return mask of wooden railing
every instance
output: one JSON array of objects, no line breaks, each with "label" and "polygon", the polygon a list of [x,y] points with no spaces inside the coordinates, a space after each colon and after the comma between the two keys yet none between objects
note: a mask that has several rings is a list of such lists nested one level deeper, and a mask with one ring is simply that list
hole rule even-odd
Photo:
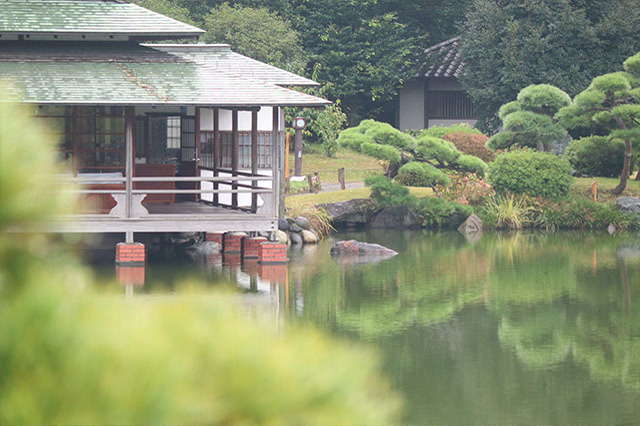
[{"label": "wooden railing", "polygon": [[[58,182],[74,183],[80,187],[70,190],[75,193],[89,195],[111,195],[113,207],[95,213],[107,214],[121,218],[134,218],[144,216],[149,214],[148,210],[142,205],[145,197],[151,194],[232,194],[235,202],[231,204],[223,204],[219,202],[215,205],[261,214],[270,217],[275,217],[277,213],[277,207],[272,197],[273,189],[258,186],[262,183],[270,182],[273,188],[273,177],[268,175],[254,175],[244,172],[233,172],[238,176],[202,176],[188,177],[178,176],[156,177],[133,177],[129,180],[132,187],[127,189],[128,179],[125,177],[100,177],[96,176],[84,177],[59,176],[54,179]],[[199,186],[191,189],[178,188],[156,189],[136,189],[134,183],[209,183],[213,184],[211,189],[203,189]],[[251,204],[246,207],[238,207],[236,196],[240,194],[251,194]],[[257,194],[262,196],[263,206],[259,209]],[[219,173],[232,173],[227,170],[220,170]],[[232,187],[230,189],[221,189],[220,186]],[[88,185],[93,185],[95,188],[84,188]],[[110,185],[114,188],[103,188]]]}]

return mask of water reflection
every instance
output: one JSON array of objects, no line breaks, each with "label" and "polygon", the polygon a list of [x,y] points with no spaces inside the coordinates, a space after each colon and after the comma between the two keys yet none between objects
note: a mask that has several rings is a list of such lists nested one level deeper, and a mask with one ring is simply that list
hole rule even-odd
[{"label": "water reflection", "polygon": [[481,240],[471,244],[456,234],[387,234],[348,236],[383,244],[400,252],[399,256],[379,264],[348,266],[336,264],[324,255],[321,247],[312,268],[306,267],[308,259],[295,259],[291,267],[302,274],[305,301],[304,318],[335,333],[375,343],[387,353],[388,367],[409,400],[408,420],[412,423],[449,424],[523,423],[546,424],[569,423],[594,424],[636,422],[640,410],[640,317],[632,302],[640,290],[640,253],[635,235],[614,237],[584,234],[485,234]]},{"label": "water reflection", "polygon": [[334,261],[328,252],[333,241],[291,250],[289,267],[223,258],[163,270],[152,263],[147,271],[144,292],[162,291],[191,273],[213,282],[232,281],[254,299],[270,305],[277,321],[308,322],[338,335],[375,345],[386,354],[387,370],[407,399],[407,422],[413,424],[634,424],[640,416],[640,311],[635,302],[640,295],[640,245],[638,236],[571,233],[543,234],[484,234],[480,240],[470,242],[457,233],[377,232],[362,234],[341,234],[338,239],[354,239],[381,244],[399,252],[398,256],[375,264],[346,264]]}]

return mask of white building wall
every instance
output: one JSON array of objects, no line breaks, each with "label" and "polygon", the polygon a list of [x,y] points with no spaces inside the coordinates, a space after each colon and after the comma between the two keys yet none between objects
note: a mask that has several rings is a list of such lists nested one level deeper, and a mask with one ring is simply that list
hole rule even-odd
[{"label": "white building wall", "polygon": [[[272,127],[272,107],[262,107],[258,112],[258,131],[271,131]],[[219,131],[232,131],[232,111],[220,109],[219,112]],[[201,130],[208,131],[213,131],[213,109],[205,108],[201,108]],[[251,131],[251,111],[239,111],[238,116],[238,131]]]},{"label": "white building wall", "polygon": [[425,94],[424,79],[408,80],[404,87],[399,90],[399,104],[398,123],[399,129],[403,131],[411,129],[420,129],[424,128],[424,119],[425,113],[424,109],[425,103],[424,92]]}]

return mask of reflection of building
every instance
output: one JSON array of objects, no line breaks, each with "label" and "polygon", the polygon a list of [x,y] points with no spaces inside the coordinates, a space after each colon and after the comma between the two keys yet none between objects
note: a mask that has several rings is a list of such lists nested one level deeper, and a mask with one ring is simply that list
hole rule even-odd
[{"label": "reflection of building", "polygon": [[396,124],[400,130],[428,128],[437,125],[446,126],[454,124],[465,123],[472,125],[476,123],[476,115],[471,100],[462,87],[458,80],[463,71],[464,67],[459,51],[459,39],[457,37],[431,47],[425,50],[423,59],[424,65],[427,70],[423,75],[408,81],[399,91],[397,117]]},{"label": "reflection of building", "polygon": [[60,154],[68,164],[68,175],[56,179],[80,184],[87,202],[83,213],[50,224],[51,229],[74,232],[126,232],[130,243],[134,232],[276,231],[277,225],[280,160],[283,155],[283,106],[323,106],[329,102],[283,87],[316,85],[312,81],[234,53],[226,45],[162,45],[140,44],[144,41],[199,37],[203,31],[138,6],[117,0],[4,0],[0,9],[0,80],[11,80],[10,94],[29,105],[33,115],[60,141]]}]

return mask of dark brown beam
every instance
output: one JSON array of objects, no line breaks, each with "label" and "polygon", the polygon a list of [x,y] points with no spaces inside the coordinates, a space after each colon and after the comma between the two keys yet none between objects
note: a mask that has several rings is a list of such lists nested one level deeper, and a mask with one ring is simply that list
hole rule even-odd
[{"label": "dark brown beam", "polygon": [[[238,177],[239,161],[239,150],[238,127],[238,111],[233,109],[232,114],[232,177]],[[238,208],[238,195],[234,192],[232,195],[232,208]],[[232,189],[235,190],[238,188],[237,181],[233,181],[232,185]]]},{"label": "dark brown beam", "polygon": [[[200,176],[200,170],[199,168],[201,156],[201,131],[200,127],[201,115],[201,108],[196,106],[195,111],[195,163],[194,167],[195,171],[195,176]],[[195,195],[195,202],[199,201],[200,196],[197,192]],[[196,189],[201,189],[200,182],[197,182],[195,188]]]},{"label": "dark brown beam", "polygon": [[[214,165],[213,163],[214,169],[213,173],[215,177],[219,176],[218,170],[221,166],[221,145],[219,125],[219,109],[217,108],[213,110],[214,128],[214,151],[213,155]],[[218,206],[219,200],[218,193],[214,193],[213,198],[213,204]],[[217,182],[213,186],[216,191],[220,188]]]}]

